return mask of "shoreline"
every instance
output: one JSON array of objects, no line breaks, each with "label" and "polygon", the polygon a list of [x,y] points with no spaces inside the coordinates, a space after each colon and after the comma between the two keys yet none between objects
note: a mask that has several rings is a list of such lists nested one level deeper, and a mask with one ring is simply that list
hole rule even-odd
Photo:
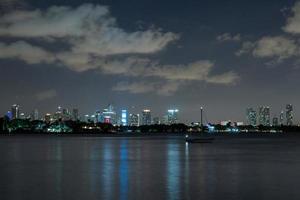
[{"label": "shoreline", "polygon": [[129,133],[125,133],[119,132],[121,133],[50,133],[52,134],[46,133],[0,133],[0,138],[7,137],[107,137],[120,138],[124,137],[133,138],[145,137],[152,138],[169,138],[173,137],[180,138],[180,137],[185,138],[186,134],[193,137],[208,137],[223,138],[221,137],[228,138],[257,138],[255,137],[264,138],[274,138],[283,137],[281,138],[290,137],[300,137],[300,133],[293,132],[279,133],[267,133],[259,132],[237,133],[183,133]]}]

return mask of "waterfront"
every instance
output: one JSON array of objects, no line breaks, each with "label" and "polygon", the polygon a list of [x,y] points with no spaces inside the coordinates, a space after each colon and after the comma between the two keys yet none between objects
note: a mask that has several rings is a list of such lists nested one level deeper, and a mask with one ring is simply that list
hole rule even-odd
[{"label": "waterfront", "polygon": [[176,136],[170,137],[138,137],[134,138],[124,137],[55,137],[16,136],[12,137],[0,137],[0,190],[1,200],[38,199],[52,200],[67,199],[250,199],[300,199],[300,186],[300,137],[295,136],[277,137],[253,137],[249,138],[227,137],[219,137],[211,144],[186,144],[181,137]]}]

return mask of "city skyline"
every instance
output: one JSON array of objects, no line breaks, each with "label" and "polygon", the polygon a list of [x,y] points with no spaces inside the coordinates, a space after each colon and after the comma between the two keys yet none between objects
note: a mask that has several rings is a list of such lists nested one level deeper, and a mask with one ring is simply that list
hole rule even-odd
[{"label": "city skyline", "polygon": [[134,106],[130,108],[119,107],[116,108],[113,104],[109,104],[105,107],[101,108],[89,113],[80,113],[80,108],[70,108],[58,106],[55,111],[49,111],[45,113],[40,113],[38,109],[35,109],[28,113],[22,112],[21,106],[17,104],[13,104],[10,109],[5,115],[11,119],[27,119],[36,120],[55,121],[59,119],[66,120],[74,120],[99,122],[106,123],[110,123],[114,125],[133,126],[157,124],[171,124],[182,123],[187,124],[200,123],[201,119],[201,109],[204,115],[202,120],[204,124],[219,124],[223,125],[229,122],[233,122],[242,125],[249,125],[256,126],[260,125],[267,126],[273,126],[284,125],[291,126],[300,124],[295,118],[294,106],[291,104],[286,104],[285,109],[283,109],[277,113],[272,110],[269,106],[258,106],[257,108],[251,107],[246,108],[245,117],[243,120],[225,119],[218,121],[209,121],[203,107],[200,108],[200,118],[189,122],[184,119],[179,117],[180,115],[179,109],[175,108],[165,110],[164,114],[153,113],[149,107],[145,108],[141,110],[137,110]]},{"label": "city skyline", "polygon": [[268,104],[272,109],[270,115],[279,114],[286,104],[292,104],[294,108],[294,121],[300,121],[297,110],[300,106],[298,90],[300,72],[299,67],[299,28],[300,2],[292,0],[288,1],[277,0],[270,2],[253,1],[249,2],[232,1],[228,2],[194,1],[190,0],[183,2],[166,1],[134,0],[130,3],[119,1],[87,1],[83,0],[67,1],[8,0],[0,2],[0,66],[1,70],[0,79],[1,100],[0,113],[5,114],[12,103],[21,104],[27,114],[36,108],[43,113],[56,109],[57,105],[73,108],[80,108],[81,113],[90,113],[110,103],[128,108],[135,106],[139,111],[148,107],[156,114],[162,116],[166,109],[178,108],[185,123],[194,121],[200,116],[200,107],[204,105],[208,121],[218,122],[227,119],[238,121],[245,121],[245,108]]}]

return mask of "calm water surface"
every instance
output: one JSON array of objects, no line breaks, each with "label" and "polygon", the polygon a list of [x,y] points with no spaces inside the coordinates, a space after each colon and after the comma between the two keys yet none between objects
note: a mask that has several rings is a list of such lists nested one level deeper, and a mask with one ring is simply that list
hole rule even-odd
[{"label": "calm water surface", "polygon": [[280,139],[276,138],[220,139],[211,144],[186,144],[181,138],[167,138],[163,139],[145,138],[114,138],[80,137],[0,137],[0,200],[36,199],[40,200],[81,199],[214,199],[274,199],[300,199],[300,138],[290,138]]}]

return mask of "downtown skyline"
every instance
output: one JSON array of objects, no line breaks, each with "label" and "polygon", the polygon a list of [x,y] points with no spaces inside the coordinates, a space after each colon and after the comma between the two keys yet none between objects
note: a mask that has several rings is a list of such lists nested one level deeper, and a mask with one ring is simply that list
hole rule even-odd
[{"label": "downtown skyline", "polygon": [[[88,113],[81,113],[79,107],[73,108],[59,106],[53,111],[49,111],[45,113],[40,113],[38,109],[34,109],[30,112],[24,112],[24,109],[18,104],[13,104],[6,114],[2,115],[12,119],[21,119],[40,120],[51,122],[54,122],[58,120],[66,121],[70,120],[77,121],[77,120],[81,121],[99,123],[97,122],[106,123],[110,123],[116,125],[135,126],[157,124],[170,124],[183,123],[187,125],[196,123],[211,124],[218,124],[225,125],[228,123],[236,123],[240,125],[248,125],[257,126],[261,125],[266,126],[277,126],[281,125],[294,126],[299,126],[300,124],[295,118],[294,106],[291,104],[287,104],[280,112],[276,113],[268,106],[249,107],[245,109],[244,120],[238,120],[227,118],[217,121],[208,119],[204,106],[200,108],[200,115],[192,121],[188,121],[181,116],[182,111],[174,107],[160,112],[164,114],[154,113],[151,107],[146,107],[141,110],[139,110],[134,106],[130,108],[116,106],[112,104],[109,104],[105,107],[99,108]],[[201,109],[203,115],[201,117]]]},{"label": "downtown skyline", "polygon": [[20,104],[26,114],[37,108],[42,113],[54,111],[58,105],[70,108],[79,108],[81,114],[94,112],[110,103],[127,108],[135,106],[138,111],[149,107],[156,116],[163,116],[168,108],[176,108],[180,109],[180,117],[185,124],[200,118],[200,106],[204,106],[208,120],[214,122],[219,122],[223,120],[245,121],[245,108],[250,107],[257,108],[261,105],[271,106],[271,116],[278,115],[290,102],[294,107],[294,122],[300,122],[297,110],[300,105],[300,94],[296,92],[300,83],[299,58],[300,3],[296,1],[281,1],[263,2],[257,1],[245,2],[235,1],[225,2],[195,1],[189,0],[185,2],[173,1],[131,1],[130,3],[119,1],[60,1],[56,0],[43,2],[32,0],[5,0],[0,3],[1,14],[0,19],[0,83],[1,97],[0,112],[4,115],[13,103]]}]

